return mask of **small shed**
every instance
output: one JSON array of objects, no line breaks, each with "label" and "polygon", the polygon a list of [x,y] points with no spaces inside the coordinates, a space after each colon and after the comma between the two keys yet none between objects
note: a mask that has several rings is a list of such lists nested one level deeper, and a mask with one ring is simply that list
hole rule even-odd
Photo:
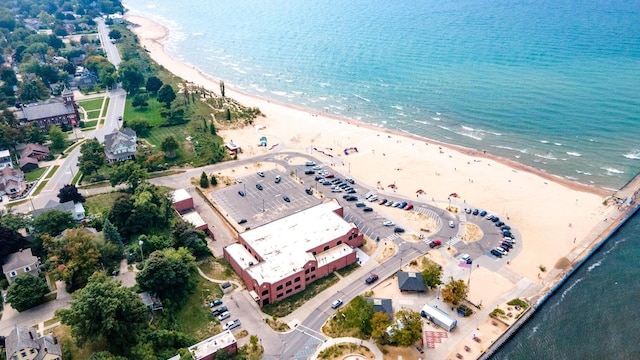
[{"label": "small shed", "polygon": [[417,292],[426,292],[427,290],[426,286],[423,280],[421,273],[417,272],[408,272],[398,271],[398,283],[400,291]]},{"label": "small shed", "polygon": [[377,312],[382,312],[388,315],[390,319],[393,317],[392,301],[391,299],[379,298],[365,298],[366,301],[374,303],[373,304],[373,309],[374,313]]},{"label": "small shed", "polygon": [[190,209],[194,209],[194,204],[192,196],[184,189],[178,189],[172,192],[172,197],[173,205],[176,211],[181,214],[185,212]]},{"label": "small shed", "polygon": [[242,152],[241,147],[233,142],[233,140],[229,141],[231,142],[225,144],[225,146],[228,151],[230,155],[234,155]]},{"label": "small shed", "polygon": [[427,318],[428,320],[441,327],[448,331],[452,331],[457,325],[457,320],[450,317],[447,313],[440,309],[436,307],[426,304],[423,308],[420,313],[423,317]]}]

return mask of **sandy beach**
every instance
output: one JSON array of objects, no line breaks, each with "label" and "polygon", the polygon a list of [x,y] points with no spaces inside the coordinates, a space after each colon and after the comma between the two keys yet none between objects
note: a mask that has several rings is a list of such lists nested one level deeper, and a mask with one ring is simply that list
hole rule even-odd
[{"label": "sandy beach", "polygon": [[[615,207],[602,204],[612,191],[572,182],[508,160],[495,157],[477,150],[468,149],[368,125],[347,119],[341,119],[238,92],[230,84],[226,84],[226,95],[247,106],[260,108],[265,117],[259,117],[254,124],[265,127],[259,131],[254,127],[219,132],[226,142],[232,140],[244,149],[243,157],[286,150],[310,154],[323,160],[325,164],[382,193],[396,193],[444,208],[449,205],[449,194],[456,193],[460,196],[452,200],[451,205],[483,209],[507,219],[520,232],[523,251],[507,265],[509,271],[535,285],[540,292],[560,277],[573,256],[591,245],[593,229],[615,211]],[[143,17],[126,16],[129,22],[136,24],[132,29],[139,37],[141,44],[154,60],[179,77],[219,93],[219,81],[200,72],[191,66],[175,60],[164,52],[162,41],[167,35],[167,28]],[[512,290],[516,285],[499,275],[479,271],[476,277],[486,279],[491,286],[475,289],[471,295],[478,298],[495,299]],[[256,146],[261,135],[269,138],[269,146],[265,148]],[[359,151],[345,155],[344,149],[353,147]],[[415,194],[420,188],[424,194]]]}]

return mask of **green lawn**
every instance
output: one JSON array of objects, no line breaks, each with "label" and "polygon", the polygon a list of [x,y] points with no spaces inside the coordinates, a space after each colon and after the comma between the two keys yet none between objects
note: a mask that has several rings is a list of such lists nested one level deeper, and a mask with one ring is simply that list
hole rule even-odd
[{"label": "green lawn", "polygon": [[129,122],[139,120],[145,120],[152,126],[156,126],[165,123],[165,119],[159,114],[164,106],[154,98],[149,98],[148,101],[149,106],[145,107],[138,108],[134,108],[131,104],[133,97],[127,97],[124,114],[123,118]]},{"label": "green lawn", "polygon": [[[185,305],[175,316],[175,322],[179,330],[193,336],[198,342],[220,332],[220,327],[215,325],[219,323],[217,319],[214,320],[208,305],[208,301],[221,297],[221,292],[220,288],[217,284],[209,282],[199,277],[197,288],[189,297]],[[237,294],[234,296],[241,296]]]},{"label": "green lawn", "polygon": [[87,128],[96,127],[98,122],[97,118],[96,120],[84,121],[84,125],[86,129]]},{"label": "green lawn", "polygon": [[115,201],[121,194],[118,192],[111,192],[102,194],[94,195],[87,197],[84,205],[87,214],[101,214],[106,210],[110,209]]},{"label": "green lawn", "polygon": [[25,173],[25,179],[27,182],[31,182],[35,181],[40,178],[47,168],[43,167],[44,168],[39,168],[29,172]]},{"label": "green lawn", "polygon": [[183,143],[188,135],[189,135],[188,130],[185,125],[178,125],[180,126],[164,127],[155,127],[150,129],[150,133],[148,137],[145,137],[148,141],[159,149],[162,142],[166,137],[171,136],[175,138],[178,143]]},{"label": "green lawn", "polygon": [[31,196],[35,197],[36,196],[39,194],[46,185],[48,181],[47,180],[40,182],[40,183],[36,189],[33,192]]},{"label": "green lawn", "polygon": [[54,165],[52,169],[48,174],[46,177],[46,179],[50,179],[55,173],[59,168],[61,166],[57,165]]},{"label": "green lawn", "polygon": [[87,118],[92,120],[96,119],[95,120],[99,119],[100,115],[100,111],[99,109],[97,110],[87,111]]},{"label": "green lawn", "polygon": [[79,106],[83,108],[84,108],[85,111],[89,112],[95,110],[100,110],[104,101],[104,98],[95,98],[97,99],[93,99],[78,101]]}]

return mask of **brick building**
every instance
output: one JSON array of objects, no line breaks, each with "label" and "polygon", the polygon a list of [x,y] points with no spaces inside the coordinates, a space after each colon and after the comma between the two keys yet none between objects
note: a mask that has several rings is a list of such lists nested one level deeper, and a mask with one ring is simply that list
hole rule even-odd
[{"label": "brick building", "polygon": [[324,203],[245,232],[238,235],[238,242],[224,248],[224,256],[245,283],[252,296],[261,307],[303,291],[308,284],[333,272],[356,262],[357,257],[355,248],[363,244],[363,236],[355,225],[344,220],[343,209],[337,201],[329,200]]},{"label": "brick building", "polygon": [[40,128],[46,128],[50,125],[58,125],[79,126],[80,117],[77,104],[75,103],[73,92],[65,88],[61,95],[61,99],[53,99],[46,102],[27,104],[23,104],[18,107],[15,113],[17,119],[22,125],[33,122],[37,123]]}]

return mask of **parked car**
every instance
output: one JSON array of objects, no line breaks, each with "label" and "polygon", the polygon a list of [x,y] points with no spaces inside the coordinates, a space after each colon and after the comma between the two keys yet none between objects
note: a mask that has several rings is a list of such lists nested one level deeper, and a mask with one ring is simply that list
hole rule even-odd
[{"label": "parked car", "polygon": [[234,328],[238,327],[242,324],[241,323],[239,319],[235,319],[224,324],[222,328],[224,329],[222,330],[230,330]]},{"label": "parked car", "polygon": [[313,195],[313,192],[311,188],[306,188],[305,191],[308,195]]},{"label": "parked car", "polygon": [[382,205],[386,204],[387,200],[388,199],[383,199],[381,200],[380,200],[379,204]]},{"label": "parked car", "polygon": [[322,185],[328,186],[333,184],[328,180],[325,180],[322,182]]},{"label": "parked car", "polygon": [[372,212],[373,210],[373,208],[369,207],[364,207],[363,210],[365,212]]},{"label": "parked car", "polygon": [[496,227],[500,227],[504,225],[504,222],[500,221],[496,222],[495,225]]},{"label": "parked car", "polygon": [[389,207],[393,206],[394,203],[395,205],[395,202],[391,201],[387,201],[389,202],[385,203],[385,206]]},{"label": "parked car", "polygon": [[466,208],[464,209],[465,213],[470,214],[471,214],[472,210],[470,208]]},{"label": "parked car", "polygon": [[348,201],[357,201],[358,199],[358,197],[357,196],[349,195],[351,196],[345,199]]},{"label": "parked car", "polygon": [[338,188],[333,188],[331,191],[331,192],[336,193],[342,192],[342,189]]},{"label": "parked car", "polygon": [[487,212],[488,211],[482,210],[479,214],[479,216],[483,217],[486,216]]},{"label": "parked car", "polygon": [[511,227],[506,225],[502,225],[504,226],[501,226],[501,230],[511,230]]},{"label": "parked car", "polygon": [[505,246],[509,249],[513,248],[513,244],[507,241],[503,241],[501,244],[501,245],[504,249]]},{"label": "parked car", "polygon": [[500,219],[498,216],[494,216],[491,220],[492,222],[496,223],[501,220]]},{"label": "parked car", "polygon": [[245,219],[241,219],[236,223],[241,224],[243,224],[247,222],[247,220]]},{"label": "parked car", "polygon": [[230,313],[227,311],[226,311],[222,313],[217,317],[219,321],[225,320],[226,319],[230,317]]},{"label": "parked car", "polygon": [[258,170],[257,175],[261,177],[265,177],[265,176],[264,172],[260,171],[259,172]]},{"label": "parked car", "polygon": [[239,193],[238,194],[243,197],[245,196],[245,192],[241,190],[237,192]]},{"label": "parked car", "polygon": [[371,196],[367,199],[371,202],[374,202],[378,200],[378,199],[377,195],[372,195],[374,196]]},{"label": "parked car", "polygon": [[439,240],[433,240],[429,242],[429,244],[430,248],[434,248],[439,246],[441,245],[441,241]]},{"label": "parked car", "polygon": [[363,202],[359,202],[355,204],[357,208],[358,207],[364,207],[367,205]]},{"label": "parked car", "polygon": [[315,181],[323,181],[324,179],[324,177],[320,175],[318,175],[315,177]]},{"label": "parked car", "polygon": [[468,254],[465,253],[460,256],[460,260],[468,264],[470,264],[472,263],[472,259],[471,259],[469,254]]},{"label": "parked car", "polygon": [[367,284],[371,284],[376,281],[378,280],[379,276],[376,274],[370,274],[370,276],[366,278],[365,283]]},{"label": "parked car", "polygon": [[312,161],[308,161],[304,164],[307,166],[315,166],[316,164],[316,163]]},{"label": "parked car", "polygon": [[400,203],[397,207],[402,208],[404,208],[408,203],[404,201]]},{"label": "parked car", "polygon": [[222,305],[223,303],[222,299],[217,299],[212,301],[211,301],[209,305],[211,309],[212,308]]},{"label": "parked car", "polygon": [[395,233],[404,233],[405,231],[404,229],[400,227],[396,227],[394,230]]},{"label": "parked car", "polygon": [[356,193],[356,190],[352,188],[349,189],[345,191],[350,194]]},{"label": "parked car", "polygon": [[346,178],[345,181],[351,184],[354,184],[355,183],[353,179],[349,178]]},{"label": "parked car", "polygon": [[215,316],[217,316],[223,313],[228,311],[228,308],[225,306],[221,306],[221,307],[213,309],[212,311],[212,315]]},{"label": "parked car", "polygon": [[244,181],[240,178],[237,178],[235,179],[236,183],[241,183]]},{"label": "parked car", "polygon": [[283,200],[286,202],[290,202],[290,198],[289,197],[285,195],[284,197],[283,195]]},{"label": "parked car", "polygon": [[280,176],[276,176],[274,181],[276,182],[274,183],[279,183],[281,181],[281,177]]},{"label": "parked car", "polygon": [[408,204],[404,207],[404,210],[412,210],[414,207],[414,205],[410,203]]},{"label": "parked car", "polygon": [[474,209],[472,213],[474,215],[478,215],[479,214],[479,210],[478,209]]},{"label": "parked car", "polygon": [[488,220],[492,220],[494,217],[494,215],[492,214],[490,214],[486,216],[487,221]]},{"label": "parked car", "polygon": [[448,224],[450,228],[454,228],[455,226],[454,222],[453,221],[449,221]]},{"label": "parked car", "polygon": [[318,165],[315,166],[311,169],[316,170],[321,170],[322,168],[322,166]]},{"label": "parked car", "polygon": [[387,220],[383,222],[383,225],[386,226],[394,226],[395,224],[394,222],[390,220]]},{"label": "parked car", "polygon": [[343,303],[344,302],[340,299],[336,299],[333,303],[332,301],[331,307],[332,309],[336,309],[342,305]]},{"label": "parked car", "polygon": [[263,190],[263,186],[259,183],[258,184],[257,182],[256,187],[258,190]]},{"label": "parked car", "polygon": [[313,170],[307,170],[303,173],[306,175],[311,175],[317,173]]},{"label": "parked car", "polygon": [[494,249],[501,253],[502,256],[506,256],[508,254],[506,250],[500,247],[497,247]]},{"label": "parked car", "polygon": [[325,178],[335,178],[335,174],[331,173],[329,173],[325,175]]},{"label": "parked car", "polygon": [[502,253],[495,249],[493,249],[489,252],[495,256],[499,258],[503,257],[502,256]]}]

